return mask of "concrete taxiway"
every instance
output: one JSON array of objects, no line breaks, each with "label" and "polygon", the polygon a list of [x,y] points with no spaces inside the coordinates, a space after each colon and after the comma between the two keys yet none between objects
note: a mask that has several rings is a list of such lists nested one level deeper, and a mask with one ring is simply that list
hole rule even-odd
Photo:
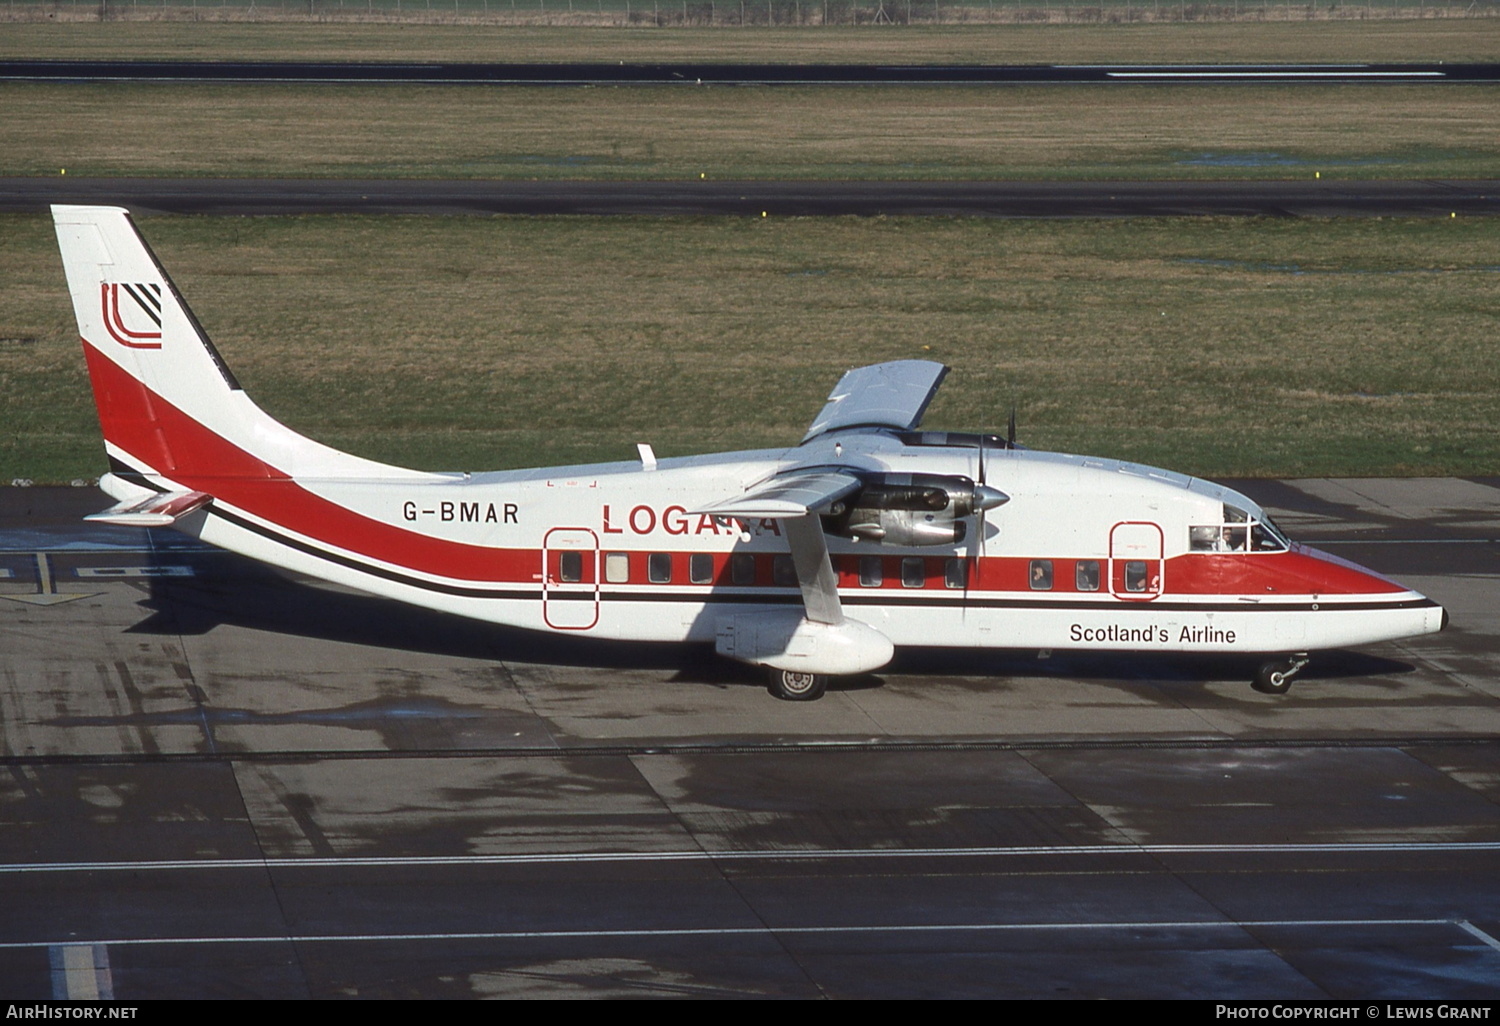
[{"label": "concrete taxiway", "polygon": [[1453,622],[1444,634],[1320,657],[1286,697],[1257,695],[1237,661],[915,652],[806,706],[771,700],[754,672],[693,649],[589,644],[494,629],[288,579],[168,533],[85,527],[77,518],[108,503],[93,489],[0,489],[0,991],[11,997],[623,995],[1495,998],[1500,979],[1500,479],[1238,481],[1294,536],[1392,575],[1445,604]]}]

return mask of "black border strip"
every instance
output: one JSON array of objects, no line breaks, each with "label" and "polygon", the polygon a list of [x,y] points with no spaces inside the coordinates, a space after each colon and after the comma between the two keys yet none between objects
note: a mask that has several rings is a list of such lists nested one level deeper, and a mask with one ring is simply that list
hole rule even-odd
[{"label": "black border strip", "polygon": [[199,341],[206,351],[227,385],[233,391],[243,391],[242,387],[222,356],[209,338],[208,334],[185,300],[158,258],[135,224],[132,216],[127,212],[126,219],[137,240],[155,267],[165,288],[174,299],[195,331]]},{"label": "black border strip", "polygon": [[540,601],[543,592],[540,588],[519,590],[491,589],[451,585],[425,580],[329,551],[263,526],[224,509],[215,503],[208,507],[208,513],[236,526],[303,553],[368,575],[424,590],[470,598],[522,600]]},{"label": "black border strip", "polygon": [[[957,595],[943,598],[912,595],[911,599],[897,599],[894,594],[840,594],[841,603],[850,606],[885,606],[894,609],[951,608],[1033,610],[1081,610],[1117,613],[1160,612],[1204,613],[1343,612],[1437,608],[1439,604],[1430,598],[1386,601],[1280,603],[1276,604],[1239,602],[1203,603],[1084,600],[1037,601],[1011,598],[989,599]],[[208,514],[294,550],[372,576],[424,590],[470,598],[541,601],[542,589],[489,589],[442,584],[366,563],[291,537],[226,510],[215,503],[207,507]],[[601,589],[598,594],[600,602],[653,604],[694,602],[712,605],[801,605],[802,599],[798,592],[761,595],[667,591],[648,593],[605,592]],[[113,456],[109,459],[116,476],[159,492],[165,491]],[[592,600],[592,596],[564,593],[549,597],[549,601]]]}]

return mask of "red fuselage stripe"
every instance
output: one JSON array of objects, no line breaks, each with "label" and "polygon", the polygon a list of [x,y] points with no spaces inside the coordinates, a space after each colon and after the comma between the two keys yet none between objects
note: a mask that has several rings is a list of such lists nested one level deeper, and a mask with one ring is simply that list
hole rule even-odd
[{"label": "red fuselage stripe", "polygon": [[[138,462],[220,502],[319,543],[406,570],[462,582],[535,584],[542,567],[542,552],[536,548],[504,549],[439,539],[365,516],[306,490],[284,472],[251,455],[176,408],[85,342],[84,347],[105,438]],[[1308,595],[1394,594],[1406,590],[1394,583],[1301,548],[1288,553],[1191,553],[1165,559],[1167,595]],[[970,562],[970,593],[1031,592],[1032,559],[1016,557],[988,557]],[[1052,559],[1052,592],[1108,597],[1110,582],[1101,572],[1100,591],[1086,592],[1076,588],[1075,559]],[[923,556],[924,588],[945,589],[946,556]],[[859,555],[834,555],[841,587],[860,588]],[[884,555],[882,588],[902,590],[902,561],[910,556]],[[714,551],[711,577],[703,586],[733,584],[729,552]],[[659,583],[690,584],[689,552],[673,553],[671,580]],[[629,583],[646,583],[646,550],[629,552]],[[755,585],[773,585],[771,554],[757,554]],[[584,561],[592,578],[593,560]]]}]

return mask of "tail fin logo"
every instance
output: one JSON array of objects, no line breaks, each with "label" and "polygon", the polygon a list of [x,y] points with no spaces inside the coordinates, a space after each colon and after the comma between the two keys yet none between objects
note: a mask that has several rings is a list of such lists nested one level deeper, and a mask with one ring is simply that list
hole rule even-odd
[{"label": "tail fin logo", "polygon": [[100,285],[103,318],[107,331],[115,341],[127,347],[139,349],[161,349],[161,330],[162,286],[158,283],[104,283]]}]

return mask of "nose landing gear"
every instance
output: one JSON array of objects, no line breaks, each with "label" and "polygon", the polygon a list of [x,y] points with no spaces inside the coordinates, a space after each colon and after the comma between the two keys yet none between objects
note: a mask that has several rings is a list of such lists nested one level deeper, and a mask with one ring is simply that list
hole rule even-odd
[{"label": "nose landing gear", "polygon": [[1268,694],[1285,694],[1290,688],[1292,680],[1310,661],[1308,653],[1298,653],[1279,659],[1270,660],[1261,664],[1251,684],[1255,691]]}]

